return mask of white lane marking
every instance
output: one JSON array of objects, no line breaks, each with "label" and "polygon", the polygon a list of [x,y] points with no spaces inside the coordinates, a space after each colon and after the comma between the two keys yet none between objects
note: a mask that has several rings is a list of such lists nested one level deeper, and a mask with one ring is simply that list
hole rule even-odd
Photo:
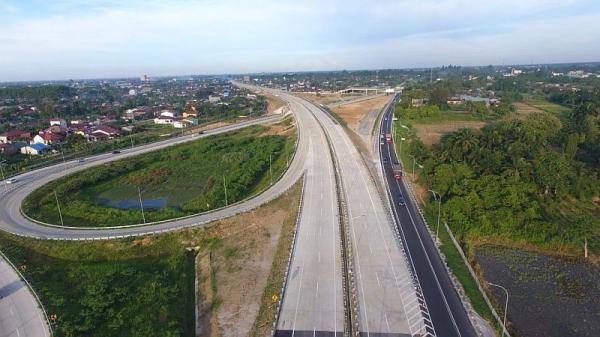
[{"label": "white lane marking", "polygon": [[294,316],[294,320],[292,328],[292,337],[295,335],[295,328],[298,310],[299,301],[301,296],[302,282],[303,276],[304,262],[305,262],[303,259],[302,266],[300,272],[300,280],[299,284],[297,300]]},{"label": "white lane marking", "polygon": [[317,280],[316,284],[316,288],[315,297],[318,297],[319,288],[319,284]]},{"label": "white lane marking", "polygon": [[380,280],[378,276],[378,272],[375,272],[375,277],[376,275],[377,282],[379,286],[380,288],[381,286]]},{"label": "white lane marking", "polygon": [[388,320],[387,313],[384,312],[384,315],[386,323],[387,328],[387,332],[390,332],[391,329],[390,328],[389,321]]},{"label": "white lane marking", "polygon": [[320,264],[321,260],[321,255],[319,250],[318,255],[318,261]]}]

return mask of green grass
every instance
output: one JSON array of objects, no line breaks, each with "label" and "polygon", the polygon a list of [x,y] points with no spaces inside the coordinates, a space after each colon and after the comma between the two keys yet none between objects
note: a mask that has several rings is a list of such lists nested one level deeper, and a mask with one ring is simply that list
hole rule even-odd
[{"label": "green grass", "polygon": [[572,110],[567,107],[547,101],[544,97],[529,95],[525,94],[524,96],[523,103],[527,104],[544,111],[554,114],[561,115],[569,113]]},{"label": "green grass", "polygon": [[[138,186],[143,192],[143,200],[163,198],[167,200],[167,207],[160,209],[146,209],[144,214],[147,222],[157,221],[194,214],[225,206],[224,177],[227,187],[227,202],[231,204],[265,189],[285,171],[288,158],[292,158],[296,136],[260,135],[269,129],[261,126],[253,126],[237,132],[214,136],[193,142],[175,146],[89,169],[52,182],[33,192],[23,203],[23,209],[29,216],[57,225],[61,224],[54,193],[58,196],[65,226],[112,226],[142,223],[142,213],[138,206]],[[126,200],[136,205],[129,209],[111,208],[111,202]],[[272,153],[272,175],[268,162]]]},{"label": "green grass", "polygon": [[23,271],[38,293],[49,315],[58,317],[52,324],[55,337],[70,336],[102,337],[107,336],[194,336],[194,259],[179,245],[175,245],[167,239],[155,246],[132,245],[131,240],[114,241],[99,243],[79,243],[40,241],[20,238],[0,233],[0,247]]}]

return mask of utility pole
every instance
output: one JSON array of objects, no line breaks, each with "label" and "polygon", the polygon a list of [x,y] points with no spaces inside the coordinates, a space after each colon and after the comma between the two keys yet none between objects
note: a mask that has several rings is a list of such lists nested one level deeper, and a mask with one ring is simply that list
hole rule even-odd
[{"label": "utility pole", "polygon": [[272,154],[271,152],[269,162],[270,178],[270,184],[271,186],[273,182],[272,167]]},{"label": "utility pole", "polygon": [[430,68],[430,83],[432,83],[432,68]]},{"label": "utility pole", "polygon": [[0,161],[0,172],[2,176],[2,182],[4,185],[5,191],[9,190],[5,180],[5,176],[4,174],[3,167],[4,161]]},{"label": "utility pole", "polygon": [[133,142],[132,135],[131,132],[129,136],[131,144],[131,148],[132,150],[134,146]]},{"label": "utility pole", "polygon": [[144,210],[143,205],[141,193],[141,190],[139,186],[136,188],[138,189],[138,193],[140,204],[143,220],[144,225],[146,222]]},{"label": "utility pole", "polygon": [[223,177],[223,181],[225,196],[225,201],[227,207],[228,205],[227,190],[226,185],[226,181],[224,175]]},{"label": "utility pole", "polygon": [[505,307],[504,311],[503,328],[503,336],[506,332],[507,333],[506,325],[507,315],[507,309],[509,297],[508,290],[504,287],[500,285],[489,282],[488,283],[489,285],[497,287],[501,289],[505,292],[506,296]]},{"label": "utility pole", "polygon": [[[433,194],[435,200],[438,201],[438,216],[436,230],[436,239],[440,240],[439,239],[439,227],[440,223],[441,207],[441,195],[433,190],[431,189],[428,190]],[[436,196],[437,194],[437,198]]]},{"label": "utility pole", "polygon": [[57,205],[58,210],[61,223],[61,227],[62,225],[64,228],[64,223],[61,210],[58,199],[57,194],[55,189],[54,192],[54,193]]},{"label": "utility pole", "polygon": [[400,147],[399,151],[400,161],[402,161],[402,144],[405,139],[406,141],[406,138],[402,137],[400,139]]}]

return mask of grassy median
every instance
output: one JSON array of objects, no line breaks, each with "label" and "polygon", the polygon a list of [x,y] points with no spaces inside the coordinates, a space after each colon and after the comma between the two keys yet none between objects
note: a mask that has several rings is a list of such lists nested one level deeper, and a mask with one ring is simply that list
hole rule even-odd
[{"label": "grassy median", "polygon": [[[36,190],[26,198],[23,204],[23,211],[33,218],[47,223],[62,225],[57,203],[60,207],[65,226],[113,226],[137,224],[164,220],[195,214],[224,206],[244,199],[266,188],[284,172],[288,158],[292,158],[296,136],[295,129],[284,122],[269,127],[255,126],[234,132],[215,136],[94,167],[54,181]],[[140,196],[144,205],[144,214],[140,206]]]}]

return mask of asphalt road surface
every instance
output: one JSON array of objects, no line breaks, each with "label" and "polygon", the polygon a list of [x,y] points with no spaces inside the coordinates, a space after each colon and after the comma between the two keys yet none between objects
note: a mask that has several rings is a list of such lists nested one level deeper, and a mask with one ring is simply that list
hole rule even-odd
[{"label": "asphalt road surface", "polygon": [[0,336],[5,337],[22,337],[31,336],[36,337],[41,336],[46,337],[50,336],[49,328],[43,315],[43,313],[39,308],[36,300],[28,287],[21,279],[17,273],[1,255],[0,257]]},{"label": "asphalt road surface", "polygon": [[224,208],[208,212],[195,216],[148,225],[112,228],[66,228],[58,226],[47,226],[28,219],[21,213],[20,208],[22,202],[26,196],[39,187],[51,181],[78,171],[112,161],[191,141],[209,136],[239,129],[252,125],[279,121],[281,117],[275,115],[207,131],[201,135],[185,136],[123,150],[118,154],[103,154],[87,158],[81,163],[76,160],[43,168],[16,176],[16,183],[0,186],[0,230],[18,235],[45,239],[72,240],[105,239],[171,231],[186,227],[201,225],[250,210],[276,198],[294,184],[302,174],[304,170],[304,159],[307,153],[306,138],[300,137],[296,154],[288,170],[280,180],[264,192],[252,198]]},{"label": "asphalt road surface", "polygon": [[[475,337],[477,335],[459,296],[456,291],[423,220],[415,205],[403,180],[399,182],[395,180],[392,164],[399,162],[392,145],[384,141],[380,147],[381,159],[386,158],[388,162],[383,164],[385,180],[388,186],[394,209],[394,215],[399,225],[405,247],[411,261],[411,266],[415,271],[421,286],[437,336],[450,336]],[[387,108],[379,130],[381,134],[391,133],[393,104]],[[402,195],[406,205],[399,205],[399,198]]]}]

